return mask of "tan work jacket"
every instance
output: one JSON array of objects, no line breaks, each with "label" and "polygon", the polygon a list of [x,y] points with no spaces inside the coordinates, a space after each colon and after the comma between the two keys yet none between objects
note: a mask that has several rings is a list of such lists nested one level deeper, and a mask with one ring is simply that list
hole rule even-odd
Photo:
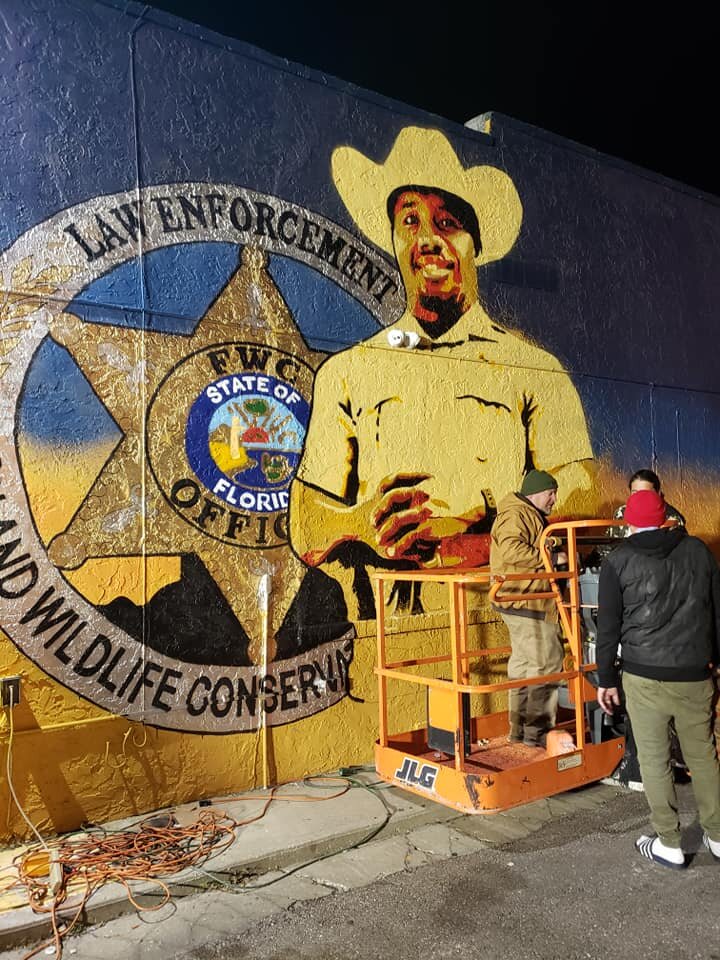
[{"label": "tan work jacket", "polygon": [[[498,507],[497,516],[491,531],[490,565],[492,573],[505,574],[545,570],[539,546],[540,537],[546,525],[545,516],[521,494],[513,493],[503,498]],[[495,605],[497,611],[509,613],[533,613],[549,622],[557,621],[558,615],[554,599],[528,599]],[[502,586],[500,592],[521,594],[550,591],[551,587],[549,580],[529,579],[528,580],[508,581]]]}]

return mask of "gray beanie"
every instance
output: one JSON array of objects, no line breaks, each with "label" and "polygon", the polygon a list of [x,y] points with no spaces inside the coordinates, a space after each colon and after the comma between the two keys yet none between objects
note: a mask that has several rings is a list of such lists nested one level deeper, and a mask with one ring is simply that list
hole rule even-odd
[{"label": "gray beanie", "polygon": [[543,492],[551,489],[556,490],[558,486],[557,482],[550,473],[533,469],[526,474],[522,482],[520,493],[525,496]]}]

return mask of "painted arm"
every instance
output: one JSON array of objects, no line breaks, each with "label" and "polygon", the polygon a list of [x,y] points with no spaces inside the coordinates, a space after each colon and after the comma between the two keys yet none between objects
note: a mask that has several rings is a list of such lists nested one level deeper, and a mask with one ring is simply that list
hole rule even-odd
[{"label": "painted arm", "polygon": [[477,530],[486,515],[487,503],[461,517],[446,516],[420,485],[430,477],[420,474],[396,474],[385,479],[372,497],[363,502],[347,503],[298,479],[291,489],[290,532],[292,546],[305,563],[313,567],[338,557],[343,545],[358,542],[369,548],[380,561],[409,561],[421,568],[442,565],[458,565],[475,566],[487,563],[489,555],[489,533]]},{"label": "painted arm", "polygon": [[290,542],[297,555],[308,565],[314,567],[329,560],[345,544],[360,541],[370,545],[371,529],[369,521],[370,505],[350,504],[297,478],[291,487],[289,520]]}]

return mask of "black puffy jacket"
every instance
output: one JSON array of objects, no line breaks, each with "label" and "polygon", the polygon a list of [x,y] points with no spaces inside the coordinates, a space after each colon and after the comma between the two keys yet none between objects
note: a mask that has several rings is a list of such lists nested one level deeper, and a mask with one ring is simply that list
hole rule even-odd
[{"label": "black puffy jacket", "polygon": [[660,680],[683,681],[704,680],[710,673],[710,663],[718,665],[718,638],[720,634],[720,574],[716,560],[702,541],[686,534],[685,529],[675,528],[640,532],[626,539],[611,552],[602,565],[599,583],[597,657],[600,686],[617,686],[617,673],[614,664],[619,642],[621,648],[623,669],[629,673]]}]

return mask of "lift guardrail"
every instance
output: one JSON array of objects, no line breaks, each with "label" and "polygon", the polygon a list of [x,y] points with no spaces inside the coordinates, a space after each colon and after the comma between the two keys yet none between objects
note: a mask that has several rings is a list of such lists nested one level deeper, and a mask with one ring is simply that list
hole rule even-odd
[{"label": "lift guardrail", "polygon": [[[379,704],[379,735],[376,747],[376,765],[381,778],[471,814],[494,812],[608,777],[623,757],[625,738],[617,735],[594,743],[588,719],[588,705],[595,702],[594,689],[586,677],[597,665],[584,662],[582,636],[578,541],[597,539],[596,531],[621,524],[621,520],[587,520],[552,523],[545,529],[540,543],[546,570],[493,575],[488,568],[381,571],[374,574],[377,616],[377,668]],[[470,660],[510,655],[510,646],[468,650],[467,587],[481,585],[488,586],[488,601],[497,604],[518,600],[517,594],[502,591],[503,584],[517,581],[542,580],[544,589],[522,594],[523,599],[554,599],[569,652],[562,671],[548,675],[489,683],[470,683]],[[447,584],[450,652],[446,654],[387,662],[386,585],[398,582],[431,582]],[[549,683],[568,684],[569,704],[543,749],[507,741],[507,710],[470,717],[465,705],[472,694],[492,695],[523,687]],[[443,705],[454,750],[441,752],[430,745],[429,727],[400,732],[388,730],[388,680],[425,686],[429,704],[435,699]],[[565,545],[569,569],[556,572],[552,566],[549,545],[558,537]],[[451,677],[424,676],[410,672],[412,668],[449,664]],[[564,593],[558,581],[566,582]]]}]

